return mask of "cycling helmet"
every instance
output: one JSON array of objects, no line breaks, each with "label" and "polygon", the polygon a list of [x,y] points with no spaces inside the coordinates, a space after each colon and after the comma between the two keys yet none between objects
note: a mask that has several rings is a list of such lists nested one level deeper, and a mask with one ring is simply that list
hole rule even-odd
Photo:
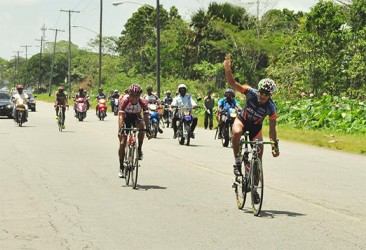
[{"label": "cycling helmet", "polygon": [[151,90],[152,92],[152,88],[153,89],[151,85],[148,85],[146,88],[146,90]]},{"label": "cycling helmet", "polygon": [[235,97],[235,92],[232,90],[234,89],[228,88],[225,90],[225,96],[229,95],[230,94],[233,96],[231,97]]},{"label": "cycling helmet", "polygon": [[140,95],[142,93],[142,89],[140,85],[138,84],[132,84],[129,89],[129,94],[132,95]]},{"label": "cycling helmet", "polygon": [[187,86],[184,84],[180,84],[178,87],[178,91],[179,89],[183,89],[187,90]]},{"label": "cycling helmet", "polygon": [[273,94],[276,90],[276,86],[275,82],[272,79],[267,78],[260,80],[260,82],[258,84],[258,88],[259,92],[261,90],[270,94]]},{"label": "cycling helmet", "polygon": [[63,90],[64,92],[64,86],[60,86],[58,89],[58,91],[62,92]]},{"label": "cycling helmet", "polygon": [[19,84],[19,86],[18,84],[16,88],[19,89],[23,89],[23,85]]}]

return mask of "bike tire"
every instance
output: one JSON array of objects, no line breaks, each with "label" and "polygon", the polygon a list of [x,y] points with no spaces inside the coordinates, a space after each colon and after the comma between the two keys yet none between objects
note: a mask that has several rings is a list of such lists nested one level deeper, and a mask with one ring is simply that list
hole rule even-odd
[{"label": "bike tire", "polygon": [[226,127],[225,127],[222,139],[222,143],[223,147],[228,147],[230,139],[229,136],[229,129]]},{"label": "bike tire", "polygon": [[[263,201],[264,185],[264,180],[262,164],[260,159],[256,159],[253,164],[253,169],[251,172],[251,177],[250,175],[251,181],[251,186],[250,184],[251,190],[251,194],[252,202],[253,214],[258,217],[261,211]],[[254,195],[255,189],[259,195],[260,200],[258,204],[255,204],[254,197]]]},{"label": "bike tire", "polygon": [[58,119],[58,123],[59,131],[62,132],[62,123],[63,117],[62,112],[63,111],[59,112]]},{"label": "bike tire", "polygon": [[127,162],[125,159],[125,163],[126,161],[124,172],[125,170],[125,181],[126,185],[130,185],[129,184],[131,173],[131,161],[132,163],[131,159],[131,157],[132,159],[131,154],[134,154],[131,152],[133,152],[129,146],[126,147],[128,147],[127,154]]},{"label": "bike tire", "polygon": [[246,201],[246,195],[245,188],[246,182],[244,177],[242,176],[238,176],[240,177],[236,177],[237,179],[237,183],[236,181],[235,188],[236,200],[238,209],[243,209]]},{"label": "bike tire", "polygon": [[186,132],[186,146],[189,146],[190,145],[191,133],[191,129],[190,125],[186,124],[184,124],[184,128]]},{"label": "bike tire", "polygon": [[18,126],[21,127],[22,127],[23,119],[23,113],[22,112],[18,112]]},{"label": "bike tire", "polygon": [[139,157],[137,147],[134,148],[134,153],[133,162],[131,166],[131,174],[132,188],[135,189],[136,189],[137,185],[138,173],[139,164],[138,159]]}]

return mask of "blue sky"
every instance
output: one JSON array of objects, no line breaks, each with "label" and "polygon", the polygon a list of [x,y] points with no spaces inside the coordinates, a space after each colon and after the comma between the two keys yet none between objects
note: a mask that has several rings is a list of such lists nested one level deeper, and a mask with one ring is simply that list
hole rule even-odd
[{"label": "blue sky", "polygon": [[[21,51],[20,56],[25,57],[25,48],[20,46],[28,45],[33,46],[28,48],[28,57],[38,53],[39,51],[39,43],[34,39],[40,39],[42,34],[41,28],[45,22],[46,28],[56,28],[65,30],[65,32],[59,32],[57,40],[68,40],[68,14],[60,11],[62,9],[80,11],[80,13],[73,13],[71,19],[71,24],[81,26],[86,28],[72,28],[72,42],[82,48],[86,47],[89,40],[95,38],[96,34],[91,31],[99,32],[99,24],[100,0],[0,0],[0,57],[9,60],[15,55],[15,51]],[[103,0],[103,36],[119,36],[124,24],[132,14],[140,7],[138,3],[145,4],[156,5],[156,1],[152,0],[139,0],[125,1],[125,4],[117,6],[111,4],[116,0]],[[204,0],[160,0],[160,4],[167,10],[173,5],[177,7],[181,16],[188,21],[191,15],[200,8],[207,9],[208,4],[214,1]],[[261,0],[261,10],[264,12],[269,9],[281,9],[285,8],[297,11],[308,11],[318,0]],[[216,2],[230,2],[245,7],[254,12],[255,10],[254,6],[248,3],[257,1],[252,0],[248,1],[238,0],[216,0]],[[54,31],[47,30],[45,33],[47,41],[54,41]]]}]

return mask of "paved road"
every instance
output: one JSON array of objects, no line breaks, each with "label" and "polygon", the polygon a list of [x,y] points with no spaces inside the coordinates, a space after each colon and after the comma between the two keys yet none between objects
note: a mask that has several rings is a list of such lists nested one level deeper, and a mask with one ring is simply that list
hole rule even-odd
[{"label": "paved road", "polygon": [[281,157],[273,159],[267,147],[264,158],[265,194],[261,217],[253,216],[248,206],[242,211],[237,209],[231,184],[232,176],[232,151],[213,140],[214,132],[198,129],[192,146],[180,146],[177,141],[172,139],[172,131],[166,128],[159,138],[144,142],[144,153],[137,191],[125,186],[123,180],[117,177],[118,162],[117,155],[118,142],[116,134],[118,120],[110,114],[102,123],[90,111],[84,123],[73,118],[71,110],[67,112],[66,131],[59,133],[51,105],[38,102],[37,112],[30,113],[29,122],[19,129],[12,120],[0,118],[1,161],[0,166],[0,249],[245,249],[366,249],[366,157],[281,141]]}]

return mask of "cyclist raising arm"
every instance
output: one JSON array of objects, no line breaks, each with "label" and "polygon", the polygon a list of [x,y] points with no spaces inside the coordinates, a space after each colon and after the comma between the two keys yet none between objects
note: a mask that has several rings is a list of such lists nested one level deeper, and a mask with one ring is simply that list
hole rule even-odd
[{"label": "cyclist raising arm", "polygon": [[[125,150],[127,135],[122,133],[121,129],[124,124],[126,128],[137,127],[135,128],[143,129],[145,125],[147,130],[149,126],[149,113],[147,103],[147,101],[141,98],[142,89],[140,85],[136,84],[132,84],[129,89],[129,93],[124,96],[119,105],[118,134],[119,140],[120,142],[118,154],[119,154],[120,168],[119,177],[123,179],[124,162]],[[143,153],[142,152],[142,146],[144,138],[144,132],[139,130],[138,137],[138,150],[139,160],[142,160]],[[149,131],[147,135],[150,140]],[[143,117],[142,119],[141,112],[143,112]]]},{"label": "cyclist raising arm", "polygon": [[65,124],[64,126],[65,120],[65,111],[67,106],[68,108],[68,99],[67,101],[68,96],[66,92],[64,90],[64,86],[60,86],[55,94],[55,103],[56,119],[58,119],[58,113],[60,106],[62,106],[63,120],[64,121],[61,121],[62,128],[65,129]]},{"label": "cyclist raising arm", "polygon": [[[276,89],[276,85],[274,81],[267,78],[260,81],[258,85],[258,90],[250,87],[246,85],[242,85],[235,81],[231,71],[231,61],[229,57],[225,57],[224,66],[226,79],[230,87],[243,94],[246,95],[246,104],[234,122],[232,129],[233,133],[232,143],[235,161],[234,170],[235,175],[240,175],[240,170],[241,162],[239,148],[240,139],[244,131],[249,131],[249,136],[250,140],[263,140],[262,133],[262,123],[267,114],[269,117],[269,137],[271,141],[277,141],[276,125],[277,109],[275,104],[271,98]],[[272,153],[274,157],[280,156],[277,145],[272,146]],[[260,145],[260,150],[259,157],[262,161],[263,149],[263,145]]]}]

